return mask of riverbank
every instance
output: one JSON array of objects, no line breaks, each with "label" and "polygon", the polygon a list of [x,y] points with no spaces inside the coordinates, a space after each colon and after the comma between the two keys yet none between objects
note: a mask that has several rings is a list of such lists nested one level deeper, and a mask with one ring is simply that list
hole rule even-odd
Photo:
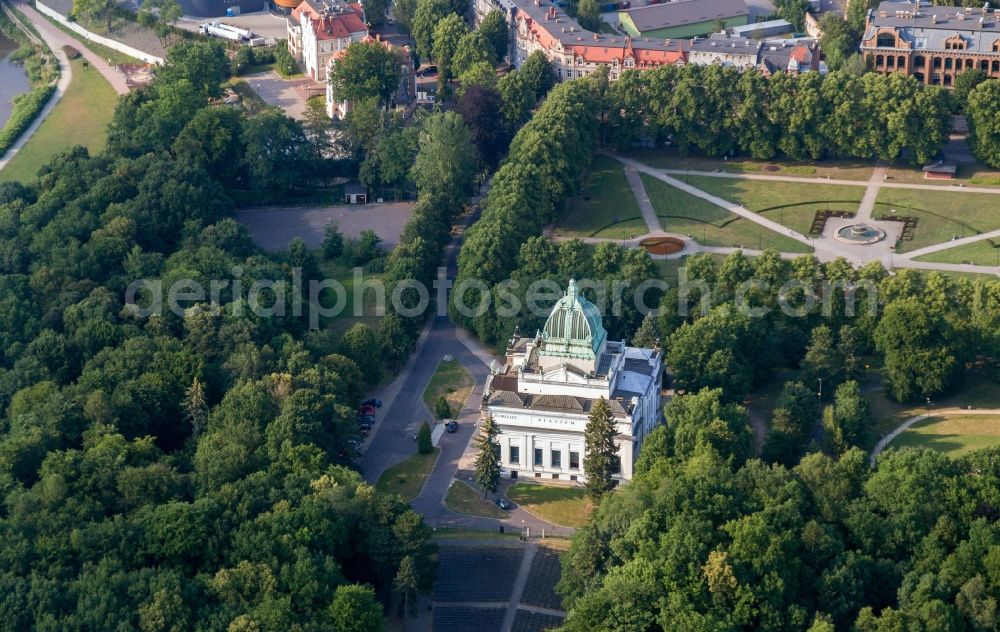
[{"label": "riverbank", "polygon": [[53,52],[43,45],[33,42],[28,34],[20,29],[5,12],[0,12],[0,30],[9,38],[18,44],[18,49],[7,58],[22,65],[27,75],[30,89],[14,98],[9,116],[0,132],[0,156],[4,155],[16,143],[18,139],[29,127],[57,91],[57,86],[61,73],[60,64]]}]

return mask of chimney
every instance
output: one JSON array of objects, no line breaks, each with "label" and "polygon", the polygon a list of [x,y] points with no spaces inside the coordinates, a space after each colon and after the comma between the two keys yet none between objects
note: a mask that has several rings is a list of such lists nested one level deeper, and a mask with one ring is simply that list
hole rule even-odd
[{"label": "chimney", "polygon": [[593,32],[593,38],[595,41],[599,40],[599,34],[595,32],[594,34]]}]

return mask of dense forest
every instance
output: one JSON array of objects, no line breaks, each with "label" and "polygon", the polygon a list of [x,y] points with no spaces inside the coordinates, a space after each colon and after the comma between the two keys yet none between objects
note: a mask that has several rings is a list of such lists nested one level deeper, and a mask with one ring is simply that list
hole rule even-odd
[{"label": "dense forest", "polygon": [[[405,360],[420,322],[390,314],[379,334],[357,324],[341,337],[308,328],[307,315],[254,316],[244,292],[257,280],[290,282],[296,267],[309,279],[320,276],[318,256],[294,241],[286,253],[263,254],[233,217],[230,195],[242,191],[275,192],[293,180],[335,170],[307,128],[271,109],[248,115],[227,106],[211,106],[229,63],[218,44],[186,43],[175,46],[149,86],[123,97],[114,115],[107,152],[92,157],[79,147],[58,155],[29,183],[0,185],[0,460],[0,619],[3,629],[156,630],[371,630],[380,628],[384,610],[428,589],[434,577],[434,550],[422,519],[397,497],[378,494],[350,468],[357,430],[352,413],[367,388],[381,379],[384,364]],[[420,149],[413,148],[419,200],[403,247],[376,262],[392,278],[432,275],[456,214],[471,190],[471,169],[449,168],[447,159],[473,164],[468,134],[457,115],[432,115],[420,124]],[[243,292],[227,287],[216,302],[188,301],[183,312],[140,318],[122,304],[127,284],[143,278],[241,281]]]}]

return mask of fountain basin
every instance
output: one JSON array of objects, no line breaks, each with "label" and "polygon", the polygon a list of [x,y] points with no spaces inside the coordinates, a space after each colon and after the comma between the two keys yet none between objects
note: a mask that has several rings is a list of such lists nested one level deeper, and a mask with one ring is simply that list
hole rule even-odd
[{"label": "fountain basin", "polygon": [[862,223],[858,223],[842,227],[835,232],[835,238],[839,241],[859,245],[864,245],[876,243],[885,238],[885,231],[875,227]]}]

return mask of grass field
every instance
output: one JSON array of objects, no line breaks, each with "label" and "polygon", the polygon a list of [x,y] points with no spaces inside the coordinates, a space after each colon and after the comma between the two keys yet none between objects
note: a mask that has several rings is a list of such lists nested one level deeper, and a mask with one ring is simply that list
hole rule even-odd
[{"label": "grass field", "polygon": [[440,361],[434,374],[423,395],[423,400],[429,410],[439,419],[443,419],[447,416],[438,416],[435,409],[435,403],[439,397],[444,396],[448,402],[451,414],[446,417],[456,417],[461,411],[469,397],[474,387],[474,380],[458,360]]},{"label": "grass field", "polygon": [[830,210],[856,212],[864,193],[864,187],[807,183],[774,182],[759,180],[745,180],[730,178],[690,176],[684,179],[691,185],[729,201],[736,203],[803,234],[808,234],[817,211]]},{"label": "grass field", "polygon": [[508,489],[508,497],[513,501],[531,513],[556,525],[575,528],[584,525],[592,508],[585,489],[580,487],[552,486],[529,483],[517,483]]},{"label": "grass field", "polygon": [[630,238],[647,232],[638,204],[626,179],[622,164],[613,159],[600,155],[595,157],[587,180],[584,184],[582,197],[571,199],[556,229],[556,234],[565,236],[588,237],[594,236],[617,239]]},{"label": "grass field", "polygon": [[[714,171],[718,170],[736,173],[766,173],[774,175],[805,177],[818,177],[861,181],[869,179],[873,169],[871,165],[860,161],[824,161],[816,162],[764,161],[741,158],[730,160],[692,156],[684,156],[674,149],[635,150],[630,156],[651,166],[664,169],[684,169],[706,171]],[[774,165],[779,168],[775,171],[763,171],[764,165]]]},{"label": "grass field", "polygon": [[483,498],[481,494],[477,492],[464,482],[455,480],[450,486],[445,498],[445,504],[448,509],[457,513],[476,516],[501,519],[509,517],[508,513],[502,510],[491,501]]},{"label": "grass field", "polygon": [[970,262],[977,265],[990,266],[1000,265],[1000,239],[987,239],[923,256],[915,258],[920,261],[943,263],[955,263],[959,264]]},{"label": "grass field", "polygon": [[704,245],[729,247],[738,246],[754,249],[774,248],[786,252],[811,252],[811,248],[797,241],[769,230],[711,203],[686,193],[646,174],[640,174],[648,195],[665,231],[690,235]]},{"label": "grass field", "polygon": [[440,450],[436,448],[431,454],[416,454],[386,470],[380,477],[376,485],[376,489],[381,492],[398,494],[406,501],[412,500],[418,496],[428,475],[432,470],[439,454]]},{"label": "grass field", "polygon": [[929,448],[946,454],[953,457],[957,457],[978,449],[1000,445],[1000,416],[988,415],[957,415],[937,416],[918,422],[905,431],[889,444],[892,448],[915,447]]},{"label": "grass field", "polygon": [[993,169],[980,163],[960,163],[958,167],[956,178],[952,180],[939,180],[927,179],[923,177],[923,172],[921,168],[902,167],[898,166],[890,168],[887,173],[889,182],[914,183],[936,185],[947,187],[962,183],[966,186],[989,187],[1000,187],[1000,170]]},{"label": "grass field", "polygon": [[113,115],[118,96],[99,72],[92,67],[83,67],[83,59],[71,60],[73,76],[67,91],[36,132],[0,173],[0,181],[18,180],[25,181],[34,177],[39,169],[54,155],[75,145],[85,146],[93,154],[103,150],[106,144],[106,128]]},{"label": "grass field", "polygon": [[[973,406],[975,408],[1000,408],[1000,385],[983,374],[977,373],[968,373],[959,380],[960,387],[956,392],[932,401],[932,409]],[[909,418],[914,416],[928,413],[928,409],[924,403],[898,403],[890,399],[883,389],[879,389],[867,395],[870,405],[870,416],[873,424],[869,439],[871,445]]]},{"label": "grass field", "polygon": [[900,242],[897,252],[907,252],[929,245],[945,242],[956,236],[967,237],[1000,228],[1000,195],[984,193],[968,193],[941,191],[894,189],[884,189],[879,192],[873,217],[891,216],[894,208],[896,216],[908,216],[918,218],[913,240]]}]

